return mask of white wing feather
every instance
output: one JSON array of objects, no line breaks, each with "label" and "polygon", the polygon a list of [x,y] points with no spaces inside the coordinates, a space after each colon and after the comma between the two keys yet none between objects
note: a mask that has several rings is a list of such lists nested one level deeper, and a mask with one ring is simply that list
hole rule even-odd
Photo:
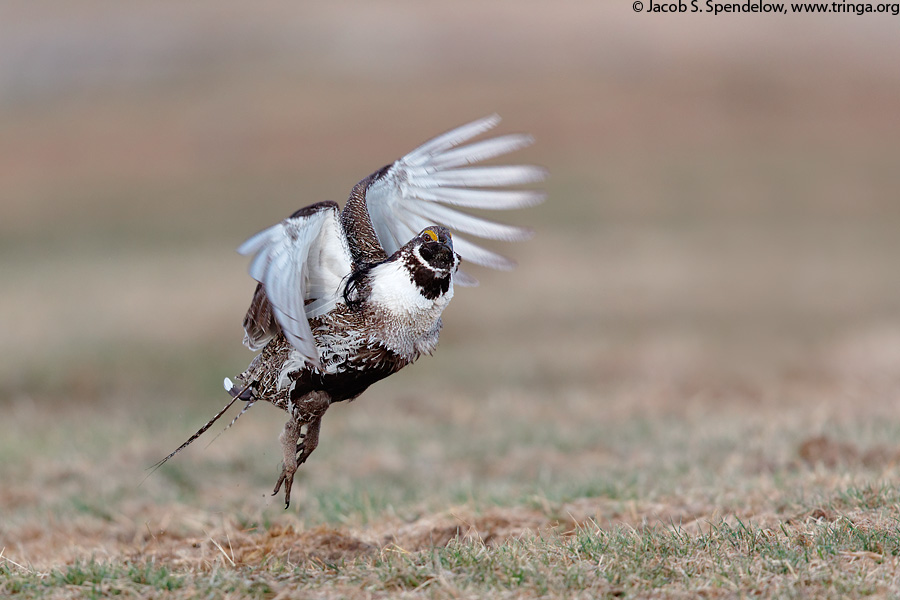
[{"label": "white wing feather", "polygon": [[[393,163],[384,175],[372,182],[366,190],[366,204],[379,242],[390,256],[424,228],[436,224],[487,239],[514,241],[531,238],[531,229],[498,223],[458,211],[450,206],[496,210],[505,210],[531,206],[544,200],[544,193],[538,190],[492,189],[538,182],[545,178],[546,170],[528,165],[502,166],[470,166],[475,163],[515,151],[533,144],[533,137],[522,134],[513,134],[460,145],[496,126],[501,118],[492,115],[457,128],[432,139]],[[255,255],[249,266],[250,275],[262,284],[276,320],[284,335],[309,363],[319,366],[318,354],[308,320],[331,311],[341,299],[344,282],[352,269],[352,260],[340,221],[337,206],[330,203],[298,214],[249,238],[237,251],[244,255]],[[454,249],[467,261],[497,269],[511,269],[515,262],[458,236],[454,236]],[[455,280],[462,285],[477,285],[476,279],[460,271]]]},{"label": "white wing feather", "polygon": [[333,205],[309,214],[289,218],[252,236],[237,249],[241,255],[255,255],[249,266],[249,274],[263,285],[277,322],[285,336],[309,363],[319,365],[318,354],[308,320],[332,310],[341,298],[343,280],[351,271],[350,253],[339,222],[337,206]]},{"label": "white wing feather", "polygon": [[[530,229],[498,223],[458,211],[450,206],[498,210],[514,209],[535,205],[544,199],[543,192],[535,190],[482,189],[528,184],[543,180],[547,176],[544,168],[528,165],[500,166],[469,166],[475,163],[521,149],[533,143],[533,137],[523,134],[512,134],[484,140],[461,146],[464,142],[493,128],[501,120],[496,114],[456,128],[433,139],[393,163],[384,175],[371,183],[366,192],[366,204],[380,243],[388,255],[392,254],[424,227],[437,224],[482,238],[509,241],[528,239],[532,234]],[[454,247],[464,260],[496,269],[508,269],[514,266],[513,261],[454,235]],[[468,275],[460,274],[458,283],[472,285],[478,283]]]}]

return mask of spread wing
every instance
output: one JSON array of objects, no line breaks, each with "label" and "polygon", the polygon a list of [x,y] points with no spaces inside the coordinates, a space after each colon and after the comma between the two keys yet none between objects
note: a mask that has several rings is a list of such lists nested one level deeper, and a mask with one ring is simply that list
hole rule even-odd
[{"label": "spread wing", "polygon": [[312,364],[318,365],[318,355],[308,320],[332,310],[341,297],[343,282],[351,270],[350,254],[339,220],[338,205],[333,202],[320,202],[304,208],[278,224],[262,231],[245,241],[237,250],[242,255],[255,255],[249,266],[249,273],[259,283],[245,321],[245,344],[255,350],[261,348],[281,330],[294,347]]},{"label": "spread wing", "polygon": [[[544,168],[528,165],[470,166],[475,163],[519,150],[533,143],[533,137],[523,134],[511,134],[460,145],[496,126],[500,120],[499,116],[493,115],[457,128],[432,139],[395,162],[370,181],[365,194],[366,205],[379,242],[389,256],[427,226],[439,224],[457,231],[483,238],[510,241],[528,239],[532,234],[531,229],[498,223],[462,212],[452,207],[504,210],[531,206],[544,200],[544,193],[538,190],[522,189],[496,189],[542,181],[546,175]],[[510,269],[516,265],[512,260],[481,247],[458,235],[454,235],[454,248],[464,260],[495,269]],[[456,281],[463,285],[475,285],[478,281],[460,272]]]}]

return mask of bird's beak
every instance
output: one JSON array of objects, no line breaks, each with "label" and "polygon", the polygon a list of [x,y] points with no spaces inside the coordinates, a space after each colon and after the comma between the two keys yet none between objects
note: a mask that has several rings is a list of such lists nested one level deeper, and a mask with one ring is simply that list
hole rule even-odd
[{"label": "bird's beak", "polygon": [[444,270],[448,270],[452,269],[455,263],[455,255],[452,245],[452,241],[442,241],[426,242],[421,248],[420,252],[423,258],[432,266],[437,269]]},{"label": "bird's beak", "polygon": [[440,243],[437,248],[434,255],[433,261],[435,265],[442,269],[450,269],[454,263],[454,252],[451,243]]}]

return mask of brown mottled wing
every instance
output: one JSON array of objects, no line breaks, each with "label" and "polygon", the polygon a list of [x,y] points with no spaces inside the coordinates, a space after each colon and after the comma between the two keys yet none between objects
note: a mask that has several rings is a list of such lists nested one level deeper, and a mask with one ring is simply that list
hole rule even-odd
[{"label": "brown mottled wing", "polygon": [[245,316],[243,323],[245,334],[243,342],[245,346],[254,351],[260,350],[277,335],[280,330],[267,297],[262,283],[258,283],[249,308]]},{"label": "brown mottled wing", "polygon": [[366,193],[371,183],[384,174],[391,166],[387,166],[358,182],[352,190],[347,203],[341,214],[341,222],[345,232],[348,232],[347,239],[353,260],[357,267],[368,264],[375,264],[388,258],[388,254],[377,236],[370,217],[366,201]]}]

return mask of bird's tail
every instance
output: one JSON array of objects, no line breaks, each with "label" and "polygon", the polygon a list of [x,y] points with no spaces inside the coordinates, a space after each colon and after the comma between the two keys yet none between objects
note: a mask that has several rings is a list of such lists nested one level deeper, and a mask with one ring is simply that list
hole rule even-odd
[{"label": "bird's tail", "polygon": [[181,445],[164,458],[155,464],[150,469],[150,473],[143,479],[145,480],[176,454],[187,447],[209,429],[214,423],[218,421],[231,406],[239,399],[247,402],[246,406],[232,420],[226,427],[223,432],[230,428],[256,401],[251,385],[246,385],[240,388],[234,385],[230,379],[226,377],[224,381],[224,385],[227,392],[232,396],[232,400],[225,406],[211,419]]},{"label": "bird's tail", "polygon": [[239,387],[233,383],[231,379],[226,377],[224,380],[224,388],[233,398],[248,401],[252,400],[254,396],[254,386],[251,384],[247,384]]}]

